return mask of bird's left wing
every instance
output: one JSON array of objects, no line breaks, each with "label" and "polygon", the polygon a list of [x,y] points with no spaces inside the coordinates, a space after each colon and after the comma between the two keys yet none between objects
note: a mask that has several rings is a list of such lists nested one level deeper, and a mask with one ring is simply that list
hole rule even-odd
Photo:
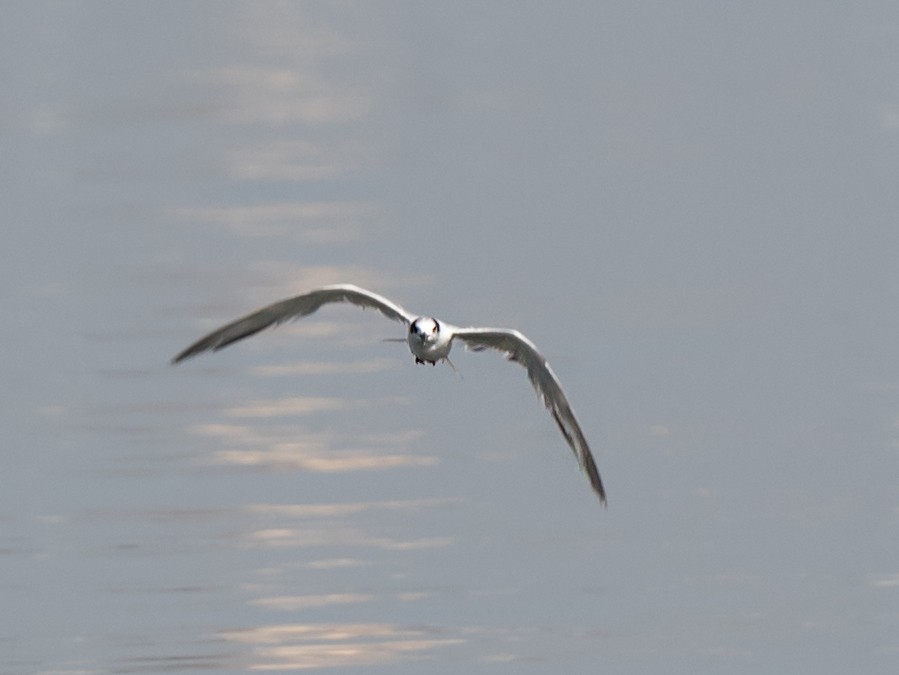
[{"label": "bird's left wing", "polygon": [[188,347],[171,360],[174,364],[208,350],[218,350],[234,342],[254,334],[270,326],[311,314],[327,303],[346,302],[365,308],[374,308],[390,319],[408,324],[416,317],[389,299],[367,290],[350,284],[337,284],[322,287],[300,295],[274,303],[219,328]]},{"label": "bird's left wing", "polygon": [[597,468],[585,437],[556,376],[546,360],[533,343],[517,330],[486,328],[454,328],[454,339],[459,339],[472,351],[491,349],[505,353],[508,359],[524,366],[531,382],[545,406],[549,410],[590,481],[601,502],[606,503],[605,491]]}]

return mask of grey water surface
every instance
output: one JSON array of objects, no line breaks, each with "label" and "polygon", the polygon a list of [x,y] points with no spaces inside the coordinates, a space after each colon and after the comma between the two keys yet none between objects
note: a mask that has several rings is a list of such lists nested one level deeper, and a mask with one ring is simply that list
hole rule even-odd
[{"label": "grey water surface", "polygon": [[[374,673],[896,673],[899,666],[899,6],[894,2],[610,2],[7,2],[0,27],[2,242],[1,250],[0,673],[65,673],[312,671]],[[357,308],[336,307],[173,368],[168,359],[205,332],[259,306],[324,283],[353,282],[452,323],[517,327],[542,348],[562,381],[595,452],[610,501],[604,510],[520,368],[492,354],[453,353],[456,369],[415,366],[397,325]]]}]

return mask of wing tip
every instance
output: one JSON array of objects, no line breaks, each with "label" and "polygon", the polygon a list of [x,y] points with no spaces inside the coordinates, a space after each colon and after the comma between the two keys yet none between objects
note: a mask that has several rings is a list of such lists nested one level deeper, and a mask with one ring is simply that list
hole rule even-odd
[{"label": "wing tip", "polygon": [[608,506],[606,494],[603,484],[595,465],[591,463],[588,467],[584,467],[590,481],[592,489],[596,494],[601,504],[605,509]]},{"label": "wing tip", "polygon": [[170,359],[169,365],[177,365],[181,362],[195,356],[195,353],[190,349],[183,351]]},{"label": "wing tip", "polygon": [[183,350],[169,360],[169,365],[176,365],[182,361],[188,358],[192,355],[191,348]]}]

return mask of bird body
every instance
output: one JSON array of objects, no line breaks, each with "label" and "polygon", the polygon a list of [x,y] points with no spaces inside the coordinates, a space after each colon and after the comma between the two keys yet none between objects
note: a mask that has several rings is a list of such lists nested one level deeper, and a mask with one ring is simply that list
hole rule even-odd
[{"label": "bird body", "polygon": [[326,303],[346,302],[365,308],[373,308],[389,318],[407,325],[406,342],[417,363],[435,364],[447,360],[454,341],[459,340],[471,351],[495,350],[504,353],[508,359],[522,365],[544,405],[549,411],[589,479],[592,487],[604,505],[606,500],[604,487],[585,437],[556,376],[543,356],[532,342],[518,330],[474,327],[462,328],[428,317],[414,315],[383,296],[351,284],[336,284],[319,288],[291,298],[274,303],[216,329],[185,349],[172,359],[173,364],[207,351],[215,351],[269,327],[313,313]]},{"label": "bird body", "polygon": [[447,360],[451,348],[454,335],[453,327],[448,325],[442,325],[435,319],[427,317],[419,317],[412,321],[409,326],[407,341],[411,352],[416,358],[416,362],[429,363],[435,366],[438,361]]}]

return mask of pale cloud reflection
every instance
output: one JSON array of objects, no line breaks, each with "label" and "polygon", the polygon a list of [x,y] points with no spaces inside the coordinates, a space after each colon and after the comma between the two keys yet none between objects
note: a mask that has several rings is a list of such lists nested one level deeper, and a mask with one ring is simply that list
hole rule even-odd
[{"label": "pale cloud reflection", "polygon": [[344,472],[366,470],[383,470],[393,468],[431,466],[437,464],[437,459],[432,457],[398,454],[374,454],[364,451],[335,451],[331,456],[325,456],[317,452],[307,450],[297,443],[296,447],[264,451],[221,451],[215,454],[215,460],[219,463],[241,466],[249,466],[283,470],[287,469],[323,473]]},{"label": "pale cloud reflection", "polygon": [[[363,127],[383,88],[378,86],[379,73],[359,68],[358,63],[374,63],[373,55],[383,42],[376,37],[372,20],[360,20],[363,13],[358,6],[350,10],[351,21],[333,6],[321,12],[301,3],[275,10],[269,2],[265,12],[236,8],[226,25],[234,40],[241,46],[238,58],[223,67],[186,70],[181,76],[192,88],[209,89],[206,99],[217,103],[207,114],[222,125],[255,128],[259,133],[235,135],[239,147],[223,148],[220,154],[225,173],[236,180],[297,182],[330,180],[377,165],[378,143],[370,133],[353,131]],[[329,226],[310,233],[329,243],[358,239],[352,230]],[[348,55],[358,64],[346,67]]]},{"label": "pale cloud reflection", "polygon": [[29,111],[25,118],[25,125],[28,131],[37,136],[54,136],[62,134],[69,128],[71,121],[61,107],[44,105],[36,107]]},{"label": "pale cloud reflection", "polygon": [[213,112],[223,124],[255,124],[278,125],[299,122],[318,125],[344,123],[358,120],[366,115],[372,107],[371,91],[368,84],[334,83],[315,71],[313,66],[298,63],[291,67],[268,67],[249,65],[238,65],[187,74],[191,79],[223,90],[227,103]]},{"label": "pale cloud reflection", "polygon": [[238,406],[225,409],[224,415],[232,417],[265,418],[287,416],[307,415],[314,413],[339,410],[367,408],[383,404],[396,405],[405,403],[406,399],[399,397],[385,397],[377,399],[361,400],[350,400],[331,397],[285,397],[279,399],[254,401],[242,406]]},{"label": "pale cloud reflection", "polygon": [[430,508],[443,506],[458,502],[458,499],[444,498],[431,498],[414,500],[387,500],[367,502],[356,502],[313,504],[252,504],[245,507],[248,512],[255,515],[287,517],[300,519],[330,517],[340,517],[370,511],[380,510],[395,511],[410,511],[415,512]]},{"label": "pale cloud reflection", "polygon": [[319,608],[337,605],[358,604],[375,600],[376,596],[369,594],[347,593],[331,593],[329,594],[289,596],[281,596],[258,598],[250,601],[250,604],[278,611],[294,611]]},{"label": "pale cloud reflection", "polygon": [[353,568],[366,566],[370,564],[368,561],[352,558],[345,558],[333,558],[310,561],[302,564],[303,567],[312,570],[329,570]]},{"label": "pale cloud reflection", "polygon": [[310,243],[334,244],[358,242],[366,230],[380,221],[380,208],[371,202],[342,202],[279,202],[247,206],[211,207],[187,207],[172,210],[172,214],[176,219],[186,222],[226,227],[236,235],[249,236],[296,236]]},{"label": "pale cloud reflection", "polygon": [[365,48],[373,27],[373,19],[378,15],[363,11],[361,6],[353,4],[341,8],[341,3],[301,3],[280,0],[267,2],[263,12],[254,3],[237,3],[231,9],[231,24],[229,28],[241,44],[250,45],[251,53],[256,54],[262,53],[282,60],[293,59],[302,62],[312,62],[329,57],[351,55]]},{"label": "pale cloud reflection", "polygon": [[[415,513],[456,503],[457,499],[447,498],[299,504],[250,504],[243,508],[248,514],[263,519],[268,526],[249,531],[242,536],[241,545],[252,548],[268,548],[272,549],[347,546],[393,551],[411,551],[446,547],[455,544],[454,538],[442,536],[415,537],[400,539],[370,533],[358,526],[350,523],[347,519],[360,514],[379,511]],[[356,558],[341,557],[318,561],[322,569],[359,566],[366,563]],[[275,526],[274,519],[288,519],[305,521],[299,526]]]},{"label": "pale cloud reflection", "polygon": [[255,367],[250,369],[251,373],[258,376],[270,377],[308,375],[355,374],[365,374],[386,371],[395,364],[395,360],[384,358],[371,359],[340,362],[309,361],[300,361],[287,364]]},{"label": "pale cloud reflection", "polygon": [[871,578],[869,582],[872,587],[879,588],[899,589],[899,573],[895,573],[893,574],[879,575]]},{"label": "pale cloud reflection", "polygon": [[242,406],[238,406],[225,409],[224,414],[230,417],[242,417],[259,418],[306,415],[313,413],[346,409],[353,406],[352,402],[342,399],[331,397],[287,397],[279,399],[264,401],[254,401]]},{"label": "pale cloud reflection", "polygon": [[[377,63],[373,58],[380,43],[377,27],[379,16],[378,11],[365,11],[364,6],[354,5],[279,2],[266,4],[266,11],[260,12],[255,5],[236,5],[231,14],[227,27],[237,43],[247,47],[248,61],[278,66],[242,65],[210,70],[206,77],[228,89],[231,96],[231,121],[277,123],[294,120],[310,123],[338,123],[356,119],[367,112],[377,88],[376,72],[360,72],[360,64]],[[347,68],[348,56],[353,65]]]},{"label": "pale cloud reflection", "polygon": [[876,115],[880,128],[885,131],[893,133],[899,131],[899,104],[889,102],[887,103],[882,103],[876,107]]},{"label": "pale cloud reflection", "polygon": [[224,631],[219,634],[229,642],[254,645],[255,662],[250,667],[255,670],[281,670],[386,665],[406,660],[424,658],[437,649],[463,644],[468,640],[460,637],[442,637],[437,629],[405,627],[387,623],[297,623],[265,626],[243,630]]},{"label": "pale cloud reflection", "polygon": [[[361,447],[341,447],[344,437],[329,433],[308,433],[291,426],[268,434],[249,426],[226,424],[196,425],[192,430],[194,434],[222,439],[234,445],[249,446],[215,451],[211,456],[211,463],[268,470],[294,470],[325,473],[415,467],[434,466],[440,460],[435,456],[395,451],[395,447],[405,447],[422,436],[418,430],[366,435],[356,441]],[[293,440],[300,433],[302,440]]]},{"label": "pale cloud reflection", "polygon": [[248,548],[276,549],[295,548],[308,548],[338,546],[362,547],[388,551],[411,551],[444,548],[454,545],[455,541],[454,537],[415,537],[404,539],[373,535],[358,527],[348,525],[322,524],[322,526],[293,528],[264,528],[247,533],[241,539],[241,544]]},{"label": "pale cloud reflection", "polygon": [[[258,286],[268,286],[266,299],[270,302],[271,287],[281,289],[284,297],[294,294],[298,294],[319,286],[336,283],[350,282],[385,294],[390,289],[402,286],[426,286],[434,281],[429,277],[404,275],[400,277],[367,267],[351,265],[300,265],[278,261],[252,261],[247,264],[247,272]],[[343,309],[355,313],[361,312],[358,308]],[[266,302],[261,298],[256,298],[257,301]]]},{"label": "pale cloud reflection", "polygon": [[325,143],[302,139],[273,142],[227,152],[226,156],[229,173],[238,180],[266,181],[307,181],[332,179],[354,170],[358,170],[372,164],[375,153],[371,146],[358,142],[343,140]]}]

